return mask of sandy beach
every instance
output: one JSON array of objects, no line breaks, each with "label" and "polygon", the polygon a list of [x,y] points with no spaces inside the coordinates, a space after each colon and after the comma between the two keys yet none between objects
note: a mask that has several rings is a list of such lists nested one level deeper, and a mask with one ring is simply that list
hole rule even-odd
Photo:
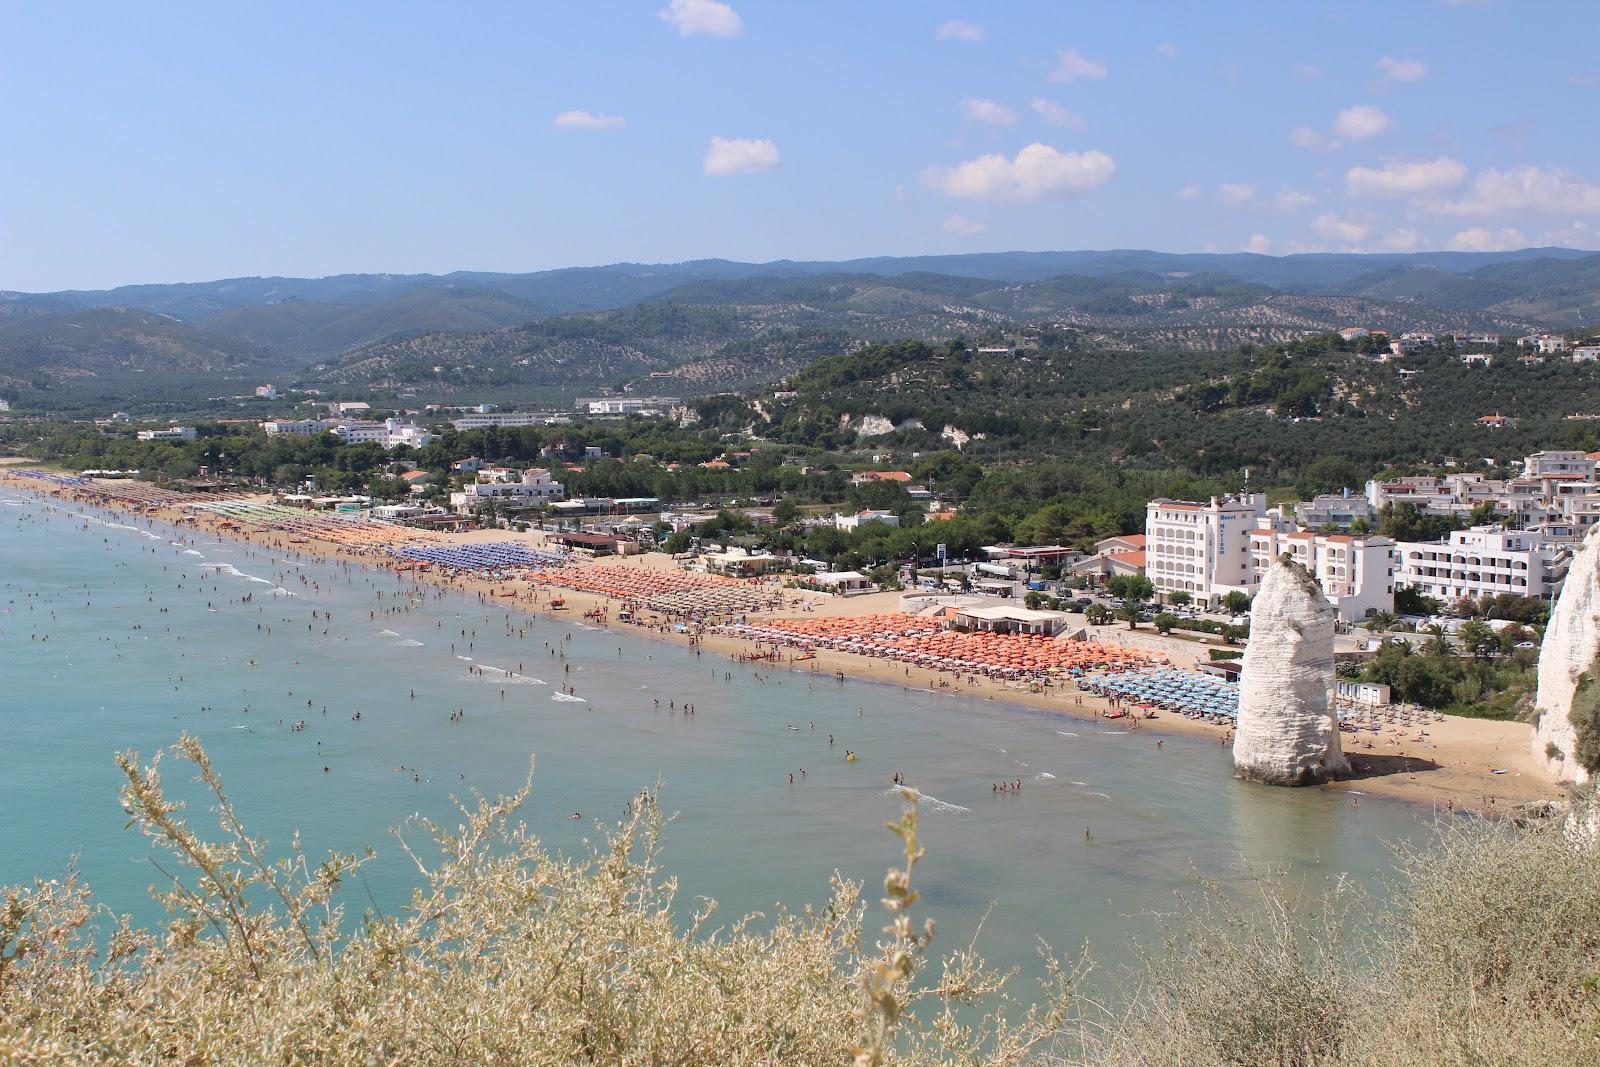
[{"label": "sandy beach", "polygon": [[[1358,777],[1327,787],[1351,792],[1353,804],[1364,794],[1382,795],[1439,808],[1504,811],[1514,804],[1563,796],[1564,789],[1544,776],[1529,752],[1529,724],[1448,717],[1428,724],[1420,738],[1414,730],[1388,728],[1380,739],[1344,737]],[[623,623],[616,618],[621,605],[616,599],[519,580],[499,581],[434,570],[405,569],[403,577],[461,591],[512,610],[580,620],[686,647],[696,642],[702,652],[738,660],[772,655],[772,649],[712,631],[678,630],[671,619],[646,617],[643,622]],[[802,661],[792,650],[780,650],[766,661],[782,669],[836,675],[892,686],[1009,702],[1066,716],[1094,719],[1109,710],[1108,702],[1069,684],[1045,689],[996,679],[975,678],[825,649]],[[394,569],[405,565],[384,548],[255,528],[180,504],[120,505],[87,488],[51,486],[0,465],[0,483],[14,490],[112,510],[126,517],[159,521],[292,554],[301,553]],[[898,610],[899,594],[891,592],[846,598],[781,587],[777,581],[751,582],[780,606],[747,613],[750,620],[864,615]],[[1145,629],[1131,635],[1121,626],[1096,628],[1095,640],[1123,643],[1146,653],[1158,650],[1175,664],[1189,667],[1204,649]],[[1154,718],[1135,720],[1134,733],[1156,742],[1163,734],[1185,734],[1225,742],[1224,728],[1160,711]],[[430,534],[429,544],[518,543],[537,549],[545,546],[542,532],[517,533],[491,529],[459,534]],[[653,571],[678,571],[680,565],[664,553],[605,558],[603,565]]]}]

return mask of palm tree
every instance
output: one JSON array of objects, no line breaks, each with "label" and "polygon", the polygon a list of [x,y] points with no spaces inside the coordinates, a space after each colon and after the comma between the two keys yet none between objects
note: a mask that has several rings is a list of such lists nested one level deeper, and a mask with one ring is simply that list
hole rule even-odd
[{"label": "palm tree", "polygon": [[1449,656],[1454,654],[1455,649],[1441,625],[1434,624],[1427,627],[1425,631],[1429,636],[1428,640],[1423,644],[1423,650],[1426,654],[1440,656]]},{"label": "palm tree", "polygon": [[1398,618],[1392,611],[1377,611],[1367,622],[1367,628],[1374,632],[1381,633],[1386,632],[1396,624]]}]

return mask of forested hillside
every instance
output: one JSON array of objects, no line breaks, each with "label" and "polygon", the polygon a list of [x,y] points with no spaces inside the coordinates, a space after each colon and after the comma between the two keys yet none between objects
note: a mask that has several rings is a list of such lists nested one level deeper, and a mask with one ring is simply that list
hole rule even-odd
[{"label": "forested hillside", "polygon": [[[1228,353],[1086,352],[1051,346],[1015,352],[981,353],[962,345],[889,344],[818,361],[773,389],[732,404],[723,400],[705,409],[725,426],[749,425],[773,441],[819,447],[929,450],[961,445],[969,456],[1006,462],[1025,457],[1034,478],[1041,458],[1108,463],[1131,469],[1172,469],[1239,484],[1247,467],[1257,484],[1292,482],[1308,494],[1354,484],[1388,466],[1507,459],[1559,444],[1593,449],[1600,440],[1600,368],[1563,362],[1528,364],[1504,356],[1488,367],[1465,366],[1447,349],[1421,353],[1399,364],[1377,363],[1325,335],[1284,345],[1250,346]],[[1490,429],[1478,420],[1495,412],[1515,417],[1515,428]]]}]

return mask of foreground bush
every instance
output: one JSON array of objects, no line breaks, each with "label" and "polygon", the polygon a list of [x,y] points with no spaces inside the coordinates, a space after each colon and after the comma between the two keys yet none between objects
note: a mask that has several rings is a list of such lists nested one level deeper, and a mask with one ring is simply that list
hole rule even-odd
[{"label": "foreground bush", "polygon": [[659,820],[648,797],[595,853],[576,861],[550,855],[513,818],[529,791],[463,808],[459,826],[413,825],[428,844],[402,842],[422,878],[405,914],[345,920],[336,892],[365,860],[341,855],[315,865],[298,848],[274,860],[244,831],[198,743],[186,736],[176,748],[212,790],[221,833],[214,842],[198,836],[164,794],[158,767],[123,754],[125,808],[171,865],[165,927],[146,933],[121,920],[97,943],[90,930],[104,919],[75,879],[7,889],[0,903],[0,1064],[1019,1064],[1348,1067],[1600,1064],[1600,864],[1552,829],[1469,823],[1443,829],[1425,850],[1397,854],[1395,894],[1382,908],[1340,889],[1315,924],[1303,923],[1270,885],[1241,901],[1207,893],[1135,974],[1114,1013],[1075,996],[1074,976],[1051,961],[1041,1005],[1019,1013],[998,976],[967,950],[932,963],[932,925],[913,921],[918,843],[914,804],[890,828],[903,840],[905,861],[884,880],[885,936],[865,944],[860,887],[839,881],[826,907],[715,928],[710,906],[691,916],[674,914],[674,887],[654,866]]}]

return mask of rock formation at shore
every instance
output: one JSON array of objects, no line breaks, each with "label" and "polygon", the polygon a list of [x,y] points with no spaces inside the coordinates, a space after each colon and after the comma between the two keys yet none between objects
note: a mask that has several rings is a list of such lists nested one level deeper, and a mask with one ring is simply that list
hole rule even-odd
[{"label": "rock formation at shore", "polygon": [[1282,556],[1268,570],[1252,606],[1250,638],[1242,660],[1238,722],[1233,747],[1236,772],[1241,778],[1279,785],[1307,785],[1349,775],[1350,767],[1342,751],[1333,699],[1334,673],[1333,645],[1335,610],[1304,567]]},{"label": "rock formation at shore", "polygon": [[1579,729],[1573,714],[1576,707],[1578,718],[1593,717],[1600,694],[1600,667],[1596,667],[1600,649],[1600,539],[1600,527],[1594,527],[1575,554],[1546,629],[1539,657],[1535,701],[1537,715],[1531,744],[1534,757],[1559,780],[1583,783],[1591,776],[1578,757]]}]

